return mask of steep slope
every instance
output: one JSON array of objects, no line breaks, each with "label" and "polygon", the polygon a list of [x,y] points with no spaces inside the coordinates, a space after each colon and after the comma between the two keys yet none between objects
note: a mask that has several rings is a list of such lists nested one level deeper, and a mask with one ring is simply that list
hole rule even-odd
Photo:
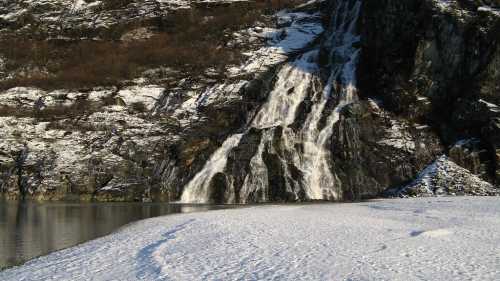
[{"label": "steep slope", "polygon": [[[211,65],[200,60],[181,65],[137,67],[132,78],[101,87],[45,89],[30,87],[14,87],[0,92],[0,133],[4,136],[0,141],[0,191],[14,198],[106,200],[154,200],[205,203],[213,202],[240,203],[277,201],[352,200],[379,196],[387,189],[405,186],[443,154],[473,173],[461,173],[481,184],[464,189],[466,194],[496,194],[493,184],[496,180],[496,128],[498,89],[498,39],[499,15],[493,4],[464,1],[414,1],[333,0],[322,2],[312,2],[244,23],[246,27],[233,31],[225,21],[217,21],[218,13],[210,13],[214,6],[223,9],[259,3],[201,4],[206,15],[201,20],[227,27],[214,47],[216,55],[211,60],[207,49],[207,61],[217,61],[229,55],[237,58],[226,63]],[[120,32],[120,48],[145,39],[141,35],[160,34],[169,21],[169,12],[158,12],[153,25],[145,24],[145,30],[133,25],[134,32]],[[132,1],[108,12],[145,10],[149,2]],[[25,30],[19,18],[8,14],[10,32]],[[81,17],[94,9],[91,3],[77,13]],[[37,17],[43,30],[48,17],[43,13]],[[167,36],[176,35],[167,27]],[[54,37],[50,30],[45,36]],[[87,40],[76,36],[73,40]],[[445,164],[454,167],[453,161]]]},{"label": "steep slope", "polygon": [[314,8],[304,7],[305,12],[293,11],[280,13],[273,17],[275,24],[257,22],[255,26],[232,33],[227,43],[227,48],[238,48],[245,58],[241,65],[228,64],[221,70],[209,68],[200,74],[161,67],[145,71],[140,78],[118,84],[113,87],[98,87],[80,90],[66,89],[50,90],[22,87],[16,87],[0,93],[2,117],[1,129],[2,135],[1,190],[9,196],[43,199],[123,200],[177,200],[184,184],[202,167],[206,159],[217,147],[226,135],[246,124],[247,117],[266,95],[277,66],[287,60],[288,55],[304,48],[322,32],[321,18]]},{"label": "steep slope", "polygon": [[[497,182],[498,156],[498,120],[500,98],[499,59],[500,50],[498,33],[500,29],[500,13],[498,1],[469,1],[465,0],[441,1],[397,1],[385,0],[383,1],[365,1],[363,20],[363,57],[360,64],[363,92],[370,96],[376,96],[381,99],[387,108],[407,119],[430,124],[439,135],[445,145],[455,150],[450,152],[451,158],[467,168],[471,168],[483,178],[493,182]],[[454,143],[475,142],[464,151]]]},{"label": "steep slope", "polygon": [[[328,28],[319,44],[281,68],[277,73],[274,88],[243,134],[231,136],[214,156],[221,161],[216,164],[211,159],[187,186],[183,192],[182,201],[202,203],[213,202],[255,202],[309,200],[342,200],[376,196],[388,186],[399,185],[410,179],[439,153],[440,149],[437,139],[428,129],[394,120],[372,101],[362,101],[358,99],[356,75],[359,53],[358,19],[362,1],[337,1],[327,8],[331,17],[328,21]],[[324,57],[324,62],[320,62],[320,56]],[[382,129],[384,133],[374,132]]]}]

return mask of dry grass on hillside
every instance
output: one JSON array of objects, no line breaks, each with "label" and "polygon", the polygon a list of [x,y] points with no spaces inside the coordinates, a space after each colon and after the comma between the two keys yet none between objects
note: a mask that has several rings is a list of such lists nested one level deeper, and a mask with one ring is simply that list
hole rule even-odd
[{"label": "dry grass on hillside", "polygon": [[32,86],[46,89],[63,88],[76,88],[113,85],[121,81],[137,77],[145,69],[157,66],[168,66],[195,74],[209,67],[222,68],[229,64],[238,63],[241,58],[238,50],[225,48],[228,32],[245,28],[262,19],[262,15],[283,7],[292,5],[291,0],[274,0],[251,4],[245,8],[234,6],[205,9],[200,8],[181,13],[174,14],[156,23],[159,33],[146,40],[140,40],[126,43],[119,40],[106,39],[100,40],[49,41],[15,37],[2,39],[0,52],[7,60],[7,69],[17,74],[9,79],[0,82],[0,89],[6,89],[18,86]]}]

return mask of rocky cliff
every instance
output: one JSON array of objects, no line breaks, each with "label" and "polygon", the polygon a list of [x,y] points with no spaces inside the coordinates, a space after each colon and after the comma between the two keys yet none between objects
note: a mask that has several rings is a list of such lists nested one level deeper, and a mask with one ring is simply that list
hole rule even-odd
[{"label": "rocky cliff", "polygon": [[[500,55],[499,40],[500,14],[496,1],[435,1],[349,0],[311,1],[306,4],[287,2],[283,11],[283,3],[234,2],[127,1],[118,5],[112,1],[53,1],[8,1],[8,9],[0,10],[0,33],[4,42],[22,42],[31,51],[28,55],[14,48],[0,50],[0,160],[0,191],[9,198],[66,199],[111,201],[138,200],[243,203],[277,201],[354,200],[385,195],[402,196],[445,194],[497,195],[499,130]],[[66,61],[79,54],[90,62],[75,68],[63,68]],[[222,15],[254,10],[240,15],[237,25]],[[64,50],[52,57],[44,44],[48,46]],[[94,73],[102,64],[116,66]],[[202,40],[179,36],[182,31]],[[111,46],[114,52],[104,51]]]},{"label": "rocky cliff", "polygon": [[363,82],[363,92],[369,95],[377,95],[390,110],[407,119],[428,124],[439,136],[452,160],[488,181],[495,183],[498,177],[497,131],[499,80],[498,68],[500,15],[497,1],[381,1],[377,3],[365,1],[365,13],[362,24],[373,28],[364,28],[364,58],[360,64]]}]

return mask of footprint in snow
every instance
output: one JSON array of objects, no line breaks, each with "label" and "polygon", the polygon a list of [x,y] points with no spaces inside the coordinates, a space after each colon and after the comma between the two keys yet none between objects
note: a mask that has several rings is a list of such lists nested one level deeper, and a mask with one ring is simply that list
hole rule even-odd
[{"label": "footprint in snow", "polygon": [[437,237],[447,236],[453,233],[449,230],[445,229],[436,229],[434,230],[415,230],[410,232],[410,236],[412,237],[421,236],[430,237],[432,238]]}]

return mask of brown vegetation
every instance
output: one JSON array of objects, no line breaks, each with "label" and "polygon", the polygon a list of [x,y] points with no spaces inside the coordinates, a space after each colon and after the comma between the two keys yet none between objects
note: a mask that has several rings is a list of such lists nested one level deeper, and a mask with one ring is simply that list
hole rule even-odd
[{"label": "brown vegetation", "polygon": [[118,9],[128,5],[134,1],[131,0],[106,0],[101,2],[103,2],[102,8],[105,10]]},{"label": "brown vegetation", "polygon": [[86,100],[79,100],[71,105],[60,105],[48,107],[42,109],[28,108],[23,108],[7,106],[0,106],[0,116],[12,116],[20,118],[35,118],[41,121],[52,121],[61,119],[74,118],[82,115],[86,113],[90,113],[97,110],[98,104],[93,104]]},{"label": "brown vegetation", "polygon": [[[276,9],[292,2],[286,0],[270,0],[247,5],[254,5],[246,8],[237,6],[202,8],[176,13],[155,23],[159,33],[148,39],[125,43],[118,40],[90,40],[58,41],[37,40],[28,38],[8,38],[1,41],[0,54],[7,59],[7,69],[13,73],[20,73],[9,79],[0,82],[0,90],[20,86],[32,86],[46,89],[63,88],[76,88],[115,85],[120,81],[135,78],[145,69],[158,66],[174,67],[195,74],[209,67],[221,68],[229,64],[238,63],[240,59],[239,50],[224,48],[227,39],[224,35],[229,31],[236,30],[249,26],[261,18],[265,9]],[[122,1],[107,1],[109,5],[119,5]],[[42,71],[32,71],[37,68]]]},{"label": "brown vegetation", "polygon": [[114,85],[119,81],[136,77],[139,72],[147,67],[151,67],[163,65],[193,71],[200,70],[209,66],[219,66],[236,61],[237,57],[234,51],[222,48],[216,41],[208,40],[184,41],[175,36],[160,34],[146,41],[139,41],[127,44],[113,41],[79,41],[59,46],[48,43],[21,39],[9,41],[18,47],[13,55],[6,54],[9,63],[7,67],[14,70],[26,67],[45,69],[49,74],[32,72],[27,75],[20,75],[0,83],[0,88],[6,89],[16,86],[33,86],[48,89],[59,88],[73,88],[103,85]]}]

